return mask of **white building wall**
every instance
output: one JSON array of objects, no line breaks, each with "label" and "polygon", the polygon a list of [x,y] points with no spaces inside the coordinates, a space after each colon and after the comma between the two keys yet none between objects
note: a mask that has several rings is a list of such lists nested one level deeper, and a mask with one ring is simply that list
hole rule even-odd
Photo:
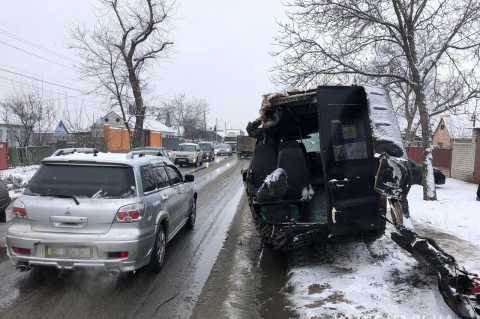
[{"label": "white building wall", "polygon": [[472,182],[473,180],[474,163],[475,157],[475,140],[471,140],[473,141],[469,143],[459,143],[455,142],[453,143],[452,158],[452,162],[451,177],[457,179],[468,182]]}]

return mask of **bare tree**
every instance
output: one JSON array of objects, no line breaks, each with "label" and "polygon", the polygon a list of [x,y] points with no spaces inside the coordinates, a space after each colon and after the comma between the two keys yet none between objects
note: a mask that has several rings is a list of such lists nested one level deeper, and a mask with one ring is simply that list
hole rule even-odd
[{"label": "bare tree", "polygon": [[103,135],[99,133],[98,129],[91,129],[99,126],[96,123],[97,116],[93,115],[89,115],[84,105],[82,104],[71,105],[66,99],[61,109],[62,120],[69,132],[68,138],[65,139],[72,143],[77,147],[93,147],[98,149],[105,152],[107,141]]},{"label": "bare tree", "polygon": [[281,24],[281,34],[276,40],[281,49],[276,54],[282,58],[276,69],[279,75],[274,79],[279,83],[294,85],[307,85],[311,83],[327,83],[334,79],[348,81],[359,75],[388,84],[397,82],[412,90],[412,100],[419,114],[424,152],[423,156],[424,200],[436,200],[436,194],[431,161],[432,153],[430,116],[448,109],[460,108],[480,95],[478,78],[480,55],[480,1],[470,0],[291,0],[287,23]]},{"label": "bare tree", "polygon": [[176,128],[178,133],[180,133],[180,129],[183,128],[183,134],[186,139],[196,140],[200,138],[205,138],[205,118],[209,111],[209,104],[204,100],[195,98],[188,100],[185,94],[183,93],[175,96],[169,101],[163,103],[163,104],[159,109],[157,114],[161,117],[166,118],[168,113],[172,126]]},{"label": "bare tree", "polygon": [[144,95],[146,88],[146,75],[145,70],[155,62],[168,57],[169,49],[174,43],[169,38],[169,21],[173,14],[174,8],[173,3],[168,0],[138,0],[132,1],[110,0],[99,0],[102,7],[97,9],[98,15],[97,21],[93,29],[78,25],[71,28],[72,39],[70,46],[84,62],[78,67],[84,79],[93,80],[96,85],[96,90],[100,90],[112,100],[114,106],[119,108],[125,122],[128,123],[131,108],[135,119],[135,124],[133,128],[126,124],[130,135],[130,142],[132,147],[140,145],[146,108]]},{"label": "bare tree", "polygon": [[45,93],[43,87],[36,82],[35,83],[15,86],[10,94],[6,96],[1,104],[1,117],[4,123],[8,125],[13,136],[20,147],[24,148],[31,145],[37,146],[46,144],[46,133],[51,130],[56,120],[55,103],[50,94]]}]

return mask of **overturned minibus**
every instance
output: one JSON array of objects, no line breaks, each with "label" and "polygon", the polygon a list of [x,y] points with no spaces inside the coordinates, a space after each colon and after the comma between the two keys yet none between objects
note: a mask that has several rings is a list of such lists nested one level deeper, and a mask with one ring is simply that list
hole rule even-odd
[{"label": "overturned minibus", "polygon": [[[462,318],[480,318],[480,278],[459,266],[454,257],[442,250],[432,238],[422,237],[415,232],[411,223],[407,198],[411,183],[411,175],[400,131],[388,93],[382,88],[359,86],[321,86],[313,90],[265,95],[260,110],[260,117],[247,125],[247,133],[256,139],[256,144],[250,165],[242,173],[250,208],[258,231],[267,245],[286,250],[310,244],[316,240],[349,235],[361,235],[371,240],[383,236],[387,219],[396,227],[390,237],[424,266],[429,267],[438,278],[439,289],[449,307]],[[387,200],[390,214],[387,216]]]},{"label": "overturned minibus", "polygon": [[[249,169],[243,170],[243,178],[256,225],[266,242],[278,248],[288,249],[310,243],[320,237],[358,234],[373,238],[383,235],[385,229],[386,197],[375,190],[375,178],[379,166],[380,154],[386,153],[400,159],[406,159],[399,128],[388,97],[382,89],[353,86],[323,86],[311,91],[266,95],[262,104],[260,118],[250,123],[247,129],[249,135],[256,138],[257,142]],[[405,194],[409,186],[407,181],[403,186]]]}]

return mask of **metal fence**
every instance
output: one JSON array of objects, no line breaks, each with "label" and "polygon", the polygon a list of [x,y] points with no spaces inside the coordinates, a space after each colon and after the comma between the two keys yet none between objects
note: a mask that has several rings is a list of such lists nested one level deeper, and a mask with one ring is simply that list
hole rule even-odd
[{"label": "metal fence", "polygon": [[[440,168],[447,177],[451,177],[452,163],[452,158],[453,148],[434,148],[432,156],[433,156],[432,161],[433,166]],[[420,164],[423,162],[423,147],[410,146],[406,147],[408,157],[412,160]]]},{"label": "metal fence", "polygon": [[36,147],[18,148],[8,148],[8,158],[9,166],[12,167],[30,165],[40,164],[44,158],[49,156],[57,149],[53,146],[34,146]]}]

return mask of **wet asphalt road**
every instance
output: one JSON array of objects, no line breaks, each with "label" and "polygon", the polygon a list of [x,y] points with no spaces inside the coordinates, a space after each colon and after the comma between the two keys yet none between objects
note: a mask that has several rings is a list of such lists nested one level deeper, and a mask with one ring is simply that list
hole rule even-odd
[{"label": "wet asphalt road", "polygon": [[183,174],[193,172],[198,193],[197,210],[197,221],[193,232],[182,231],[168,244],[165,264],[161,273],[155,274],[147,270],[140,270],[133,274],[118,276],[110,276],[98,270],[78,270],[61,273],[57,269],[43,268],[35,268],[28,272],[20,273],[14,270],[5,254],[4,242],[5,224],[0,224],[0,292],[0,318],[186,318],[190,316],[226,237],[228,229],[243,193],[240,169],[247,166],[248,161],[237,160],[235,156],[211,165],[204,164],[203,169],[193,168],[181,168]]}]

